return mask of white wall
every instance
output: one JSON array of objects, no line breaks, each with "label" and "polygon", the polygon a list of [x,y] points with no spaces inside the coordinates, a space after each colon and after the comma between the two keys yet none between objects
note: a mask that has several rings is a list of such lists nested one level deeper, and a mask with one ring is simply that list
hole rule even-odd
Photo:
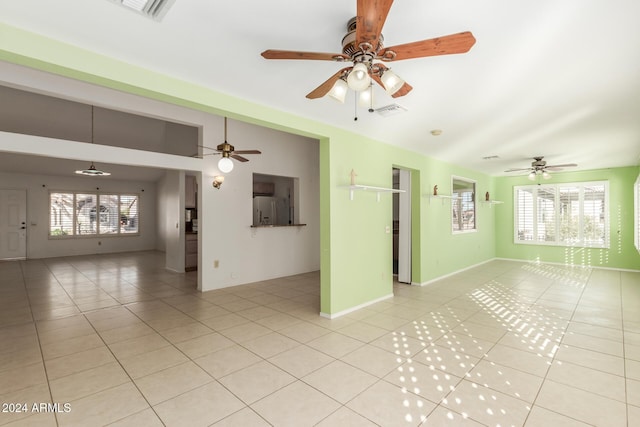
[{"label": "white wall", "polygon": [[[129,182],[86,177],[68,177],[45,175],[31,175],[0,172],[0,187],[7,189],[27,189],[27,258],[38,258],[147,250],[156,249],[156,184],[147,182]],[[50,239],[48,235],[49,213],[49,191],[73,191],[131,193],[138,194],[140,198],[140,235],[118,237],[106,236],[65,239]]]},{"label": "white wall", "polygon": [[[238,150],[255,149],[262,151],[262,155],[245,155],[251,161],[244,163],[235,162],[234,170],[227,175],[221,189],[216,191],[211,185],[212,176],[205,175],[206,182],[200,186],[205,214],[199,216],[203,236],[200,267],[205,275],[213,280],[203,281],[203,290],[218,288],[318,270],[320,266],[319,209],[319,141],[255,126],[229,119],[228,128],[228,142]],[[252,209],[253,173],[267,174],[299,178],[299,210],[296,214],[296,222],[308,224],[303,227],[286,227],[252,228]],[[219,261],[219,268],[213,268],[215,259]],[[214,157],[210,162],[216,162],[219,157]]]}]

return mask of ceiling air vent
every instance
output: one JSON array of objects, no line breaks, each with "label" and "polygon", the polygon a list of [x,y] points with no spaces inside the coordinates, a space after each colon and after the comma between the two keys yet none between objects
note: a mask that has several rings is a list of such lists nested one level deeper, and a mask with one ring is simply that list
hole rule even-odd
[{"label": "ceiling air vent", "polygon": [[159,21],[164,17],[168,10],[176,0],[110,0],[111,2],[120,4],[130,10],[137,12],[154,20]]},{"label": "ceiling air vent", "polygon": [[382,116],[386,117],[403,113],[408,111],[405,107],[401,106],[398,104],[389,104],[391,105],[384,106],[376,109],[375,111]]}]

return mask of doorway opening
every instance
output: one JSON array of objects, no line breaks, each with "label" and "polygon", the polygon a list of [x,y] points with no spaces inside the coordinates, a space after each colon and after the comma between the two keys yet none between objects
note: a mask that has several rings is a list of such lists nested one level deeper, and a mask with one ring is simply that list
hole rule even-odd
[{"label": "doorway opening", "polygon": [[403,193],[393,193],[393,272],[398,282],[412,284],[412,243],[411,239],[412,233],[411,226],[412,222],[411,195],[411,171],[399,168],[393,168],[393,188],[404,191]]}]

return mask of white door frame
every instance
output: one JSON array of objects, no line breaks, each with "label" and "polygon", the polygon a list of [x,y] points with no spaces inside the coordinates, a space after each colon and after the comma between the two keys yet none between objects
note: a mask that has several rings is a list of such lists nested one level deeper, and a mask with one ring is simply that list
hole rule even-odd
[{"label": "white door frame", "polygon": [[411,204],[411,171],[406,169],[399,168],[399,189],[405,191],[399,194],[399,223],[398,246],[398,282],[412,284],[412,244],[411,237],[412,233],[411,228],[412,223]]},{"label": "white door frame", "polygon": [[26,223],[26,189],[0,189],[0,260],[26,259],[27,224]]}]

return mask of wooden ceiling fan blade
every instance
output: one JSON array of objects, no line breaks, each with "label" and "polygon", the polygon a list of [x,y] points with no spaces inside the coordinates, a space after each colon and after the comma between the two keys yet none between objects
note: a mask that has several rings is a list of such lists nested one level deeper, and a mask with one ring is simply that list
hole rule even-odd
[{"label": "wooden ceiling fan blade", "polygon": [[235,159],[241,162],[247,162],[250,160],[246,158],[235,154],[230,154],[230,157]]},{"label": "wooden ceiling fan blade", "polygon": [[340,61],[351,60],[347,55],[339,53],[331,53],[309,52],[299,51],[277,50],[266,50],[260,54],[266,59],[277,59],[300,60],[317,60]]},{"label": "wooden ceiling fan blade", "polygon": [[378,52],[379,59],[386,61],[393,61],[441,55],[456,54],[468,52],[475,43],[475,39],[471,32],[463,32],[446,36],[420,41],[385,48]]},{"label": "wooden ceiling fan blade", "polygon": [[333,86],[336,82],[344,73],[353,67],[348,67],[342,69],[337,72],[315,89],[305,96],[310,99],[315,99],[320,98],[324,96],[331,90]]},{"label": "wooden ceiling fan blade", "polygon": [[363,43],[371,43],[373,50],[377,49],[380,42],[380,35],[392,4],[394,0],[357,0],[356,35],[356,47]]},{"label": "wooden ceiling fan blade", "polygon": [[236,150],[235,149],[234,154],[261,154],[261,151],[257,150]]}]

